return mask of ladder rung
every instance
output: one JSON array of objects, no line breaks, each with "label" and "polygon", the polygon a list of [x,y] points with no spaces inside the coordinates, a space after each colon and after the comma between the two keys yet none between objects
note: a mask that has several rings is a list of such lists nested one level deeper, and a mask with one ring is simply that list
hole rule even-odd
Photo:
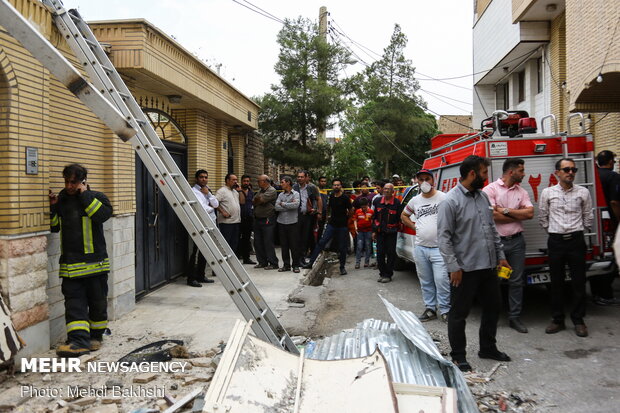
[{"label": "ladder rung", "polygon": [[147,124],[147,122],[143,120],[139,119],[136,119],[136,123],[137,121],[138,125],[143,126]]},{"label": "ladder rung", "polygon": [[100,66],[106,71],[106,72],[111,73],[115,70],[107,66],[103,65]]},{"label": "ladder rung", "polygon": [[174,178],[178,177],[181,175],[178,173],[171,173],[168,175]]},{"label": "ladder rung", "polygon": [[86,43],[90,46],[94,48],[97,46],[96,42],[94,42],[86,38],[84,39]]},{"label": "ladder rung", "polygon": [[279,341],[280,345],[283,346],[286,339],[286,336],[282,336]]},{"label": "ladder rung", "polygon": [[129,99],[130,95],[127,94],[119,91],[118,94],[124,99]]},{"label": "ladder rung", "polygon": [[190,200],[186,202],[189,202],[187,203],[191,205],[196,203],[198,202],[194,200]]},{"label": "ladder rung", "polygon": [[163,150],[165,148],[158,146],[151,146],[154,150],[159,151]]},{"label": "ladder rung", "polygon": [[265,309],[261,311],[260,316],[260,317],[264,318],[264,317],[266,314],[268,310],[266,307]]},{"label": "ladder rung", "polygon": [[240,290],[245,290],[250,283],[251,282],[247,281],[240,287]]}]

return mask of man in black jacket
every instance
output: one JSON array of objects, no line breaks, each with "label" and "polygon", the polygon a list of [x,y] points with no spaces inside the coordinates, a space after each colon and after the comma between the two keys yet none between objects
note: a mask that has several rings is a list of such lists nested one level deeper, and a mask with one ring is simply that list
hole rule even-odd
[{"label": "man in black jacket", "polygon": [[386,283],[392,280],[394,266],[396,258],[396,247],[398,231],[400,224],[401,203],[394,195],[395,192],[393,183],[386,183],[383,187],[383,196],[376,196],[373,198],[372,207],[374,211],[373,224],[373,238],[377,244],[377,265],[380,273],[380,277],[377,281],[382,283]]},{"label": "man in black jacket", "polygon": [[61,250],[59,275],[62,279],[62,291],[65,302],[65,314],[67,333],[67,342],[57,348],[56,352],[59,357],[78,357],[100,348],[103,334],[107,328],[107,295],[108,289],[107,280],[110,267],[102,224],[112,216],[112,207],[108,199],[103,193],[91,191],[86,183],[87,169],[78,164],[70,164],[63,169],[65,188],[57,195],[50,190],[49,195],[51,210],[51,232],[61,232]]}]

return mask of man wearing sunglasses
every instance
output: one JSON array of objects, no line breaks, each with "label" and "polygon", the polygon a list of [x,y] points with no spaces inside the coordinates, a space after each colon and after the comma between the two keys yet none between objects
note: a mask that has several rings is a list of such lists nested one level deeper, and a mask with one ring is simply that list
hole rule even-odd
[{"label": "man wearing sunglasses", "polygon": [[550,273],[551,279],[551,301],[552,321],[546,329],[546,334],[553,334],[565,329],[564,316],[564,302],[563,291],[565,275],[565,264],[569,265],[573,294],[573,308],[570,315],[578,337],[585,337],[589,334],[584,321],[586,305],[586,278],[585,274],[586,264],[585,256],[586,250],[584,231],[589,231],[593,223],[592,201],[589,191],[584,187],[573,183],[578,170],[572,158],[562,158],[555,165],[555,173],[559,180],[558,184],[544,189],[541,194],[539,204],[539,216],[540,224],[549,233],[548,244]]}]

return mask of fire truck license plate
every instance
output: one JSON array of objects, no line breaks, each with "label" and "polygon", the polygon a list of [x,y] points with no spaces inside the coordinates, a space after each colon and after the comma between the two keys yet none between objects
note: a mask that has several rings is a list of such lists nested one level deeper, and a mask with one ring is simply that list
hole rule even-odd
[{"label": "fire truck license plate", "polygon": [[527,276],[527,285],[544,283],[550,282],[550,274],[548,273],[534,273],[536,274],[531,274]]}]

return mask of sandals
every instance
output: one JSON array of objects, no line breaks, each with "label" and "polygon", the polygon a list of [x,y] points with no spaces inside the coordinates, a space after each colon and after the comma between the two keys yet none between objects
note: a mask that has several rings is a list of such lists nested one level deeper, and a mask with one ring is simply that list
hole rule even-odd
[{"label": "sandals", "polygon": [[291,270],[290,267],[282,267],[278,269],[278,272],[286,272]]}]

